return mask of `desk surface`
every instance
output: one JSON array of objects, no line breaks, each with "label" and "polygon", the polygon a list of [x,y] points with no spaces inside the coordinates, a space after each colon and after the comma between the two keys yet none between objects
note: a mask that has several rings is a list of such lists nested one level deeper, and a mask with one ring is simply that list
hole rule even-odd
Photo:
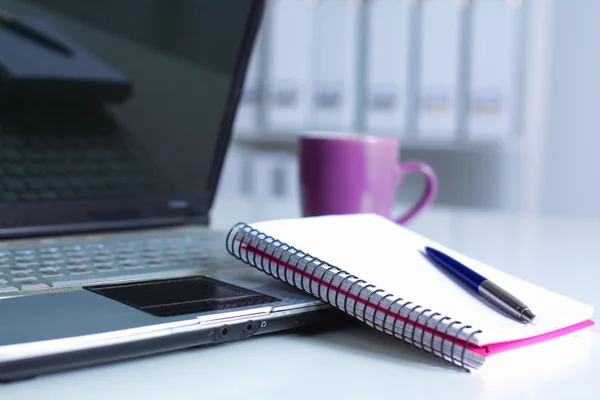
[{"label": "desk surface", "polygon": [[[600,372],[600,342],[592,332],[589,345],[573,361],[562,357],[551,362],[539,362],[548,372],[533,373],[527,383],[508,380],[502,373],[469,374],[457,371],[451,365],[368,328],[359,327],[348,329],[293,331],[215,346],[192,349],[163,355],[53,375],[0,386],[0,398],[4,400],[37,398],[92,399],[170,398],[175,399],[224,398],[300,399],[311,398],[364,398],[389,397],[461,399],[532,399],[595,398]],[[412,223],[411,228],[436,240],[512,273],[600,308],[600,263],[596,255],[589,255],[589,249],[598,250],[600,235],[600,219],[545,218],[473,210],[432,208]],[[298,216],[296,203],[238,199],[219,201],[213,213],[214,227],[228,229],[233,223]]]}]

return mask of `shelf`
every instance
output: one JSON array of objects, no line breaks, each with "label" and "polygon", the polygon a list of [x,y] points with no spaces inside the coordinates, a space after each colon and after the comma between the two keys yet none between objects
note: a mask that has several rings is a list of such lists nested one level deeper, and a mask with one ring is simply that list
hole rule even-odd
[{"label": "shelf", "polygon": [[[429,139],[400,138],[401,147],[405,150],[455,152],[512,152],[521,149],[519,138],[511,138],[503,141],[493,140],[473,140],[461,139],[451,140]],[[245,146],[276,150],[290,151],[295,150],[297,139],[302,134],[296,131],[250,132],[235,132],[233,141]],[[384,135],[373,135],[376,136],[386,136]]]}]

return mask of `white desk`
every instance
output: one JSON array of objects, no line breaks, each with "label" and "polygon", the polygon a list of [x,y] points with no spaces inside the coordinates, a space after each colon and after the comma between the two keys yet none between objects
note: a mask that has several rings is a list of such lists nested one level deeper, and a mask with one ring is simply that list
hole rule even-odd
[{"label": "white desk", "polygon": [[[457,371],[451,365],[368,328],[354,328],[349,330],[301,332],[288,332],[241,341],[53,375],[0,386],[0,399],[62,399],[174,399],[234,398],[247,399],[376,398],[383,395],[387,398],[494,399],[584,399],[599,398],[597,386],[600,379],[600,346],[593,332],[591,345],[562,372],[559,367],[566,359],[556,360],[555,367],[531,379],[529,383],[513,383],[501,375],[489,374],[474,375]],[[589,303],[600,309],[600,262],[598,257],[600,244],[600,220],[525,217],[480,211],[433,208],[412,223],[412,229],[527,279]],[[220,200],[214,212],[212,221],[216,227],[227,229],[236,222],[296,216],[299,210],[295,204],[266,201]]]}]

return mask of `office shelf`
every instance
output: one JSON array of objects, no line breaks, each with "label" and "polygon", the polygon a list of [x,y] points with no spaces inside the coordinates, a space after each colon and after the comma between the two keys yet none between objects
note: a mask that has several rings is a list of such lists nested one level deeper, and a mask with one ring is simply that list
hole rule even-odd
[{"label": "office shelf", "polygon": [[[401,148],[405,150],[425,150],[451,152],[463,151],[476,152],[508,152],[520,149],[521,139],[518,137],[512,137],[508,139],[497,140],[471,139],[450,139],[446,140],[438,139],[422,139],[411,137],[397,137],[401,144]],[[298,138],[303,133],[291,131],[281,131],[277,132],[236,132],[234,135],[234,142],[246,147],[261,148],[267,150],[280,150],[285,151],[294,150],[296,146]],[[375,136],[395,136],[389,135],[372,135]]]}]

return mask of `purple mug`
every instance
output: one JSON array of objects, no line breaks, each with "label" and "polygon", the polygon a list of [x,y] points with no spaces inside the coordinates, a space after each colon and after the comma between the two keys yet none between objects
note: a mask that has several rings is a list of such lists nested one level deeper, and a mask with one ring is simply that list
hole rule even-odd
[{"label": "purple mug", "polygon": [[[338,135],[323,133],[311,133],[299,137],[299,165],[302,213],[305,217],[312,216],[338,214],[375,213],[394,220],[400,224],[405,224],[433,202],[437,193],[437,178],[433,169],[427,164],[420,162],[400,162],[400,142],[394,138],[359,135]],[[421,172],[426,179],[426,186],[422,195],[417,203],[401,217],[395,219],[391,216],[397,188],[402,182],[404,177],[411,172]]]}]

